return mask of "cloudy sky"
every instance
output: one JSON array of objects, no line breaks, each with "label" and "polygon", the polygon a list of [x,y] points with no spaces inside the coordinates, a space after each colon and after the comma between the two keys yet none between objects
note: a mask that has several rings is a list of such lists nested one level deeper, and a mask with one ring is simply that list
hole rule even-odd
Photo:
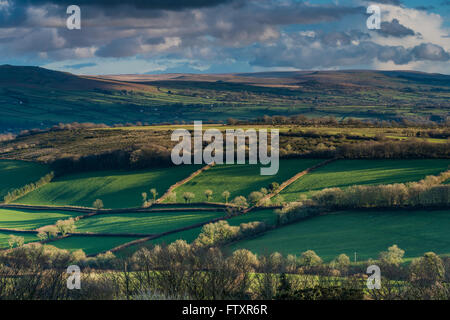
[{"label": "cloudy sky", "polygon": [[[351,0],[325,0],[309,1],[287,0],[119,0],[0,0],[0,64],[35,65],[82,74],[171,73],[175,72],[208,73],[243,72],[275,70],[397,69],[417,70],[450,74],[450,0],[383,0],[373,1]],[[66,26],[67,6],[75,4],[81,8],[81,30],[68,30]],[[381,30],[368,30],[366,24],[368,16],[366,9],[373,3],[381,8]]]}]

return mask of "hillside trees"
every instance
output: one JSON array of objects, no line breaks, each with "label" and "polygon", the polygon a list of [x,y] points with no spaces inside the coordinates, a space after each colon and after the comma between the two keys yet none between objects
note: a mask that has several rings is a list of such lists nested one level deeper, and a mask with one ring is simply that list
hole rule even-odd
[{"label": "hillside trees", "polygon": [[189,203],[195,198],[195,194],[191,192],[184,192],[183,194],[183,198],[185,202],[185,203]]},{"label": "hillside trees", "polygon": [[9,203],[14,201],[35,190],[51,182],[54,177],[54,173],[52,172],[51,172],[38,180],[37,182],[28,184],[23,187],[14,190],[10,192],[4,197],[4,201],[5,203]]},{"label": "hillside trees", "polygon": [[93,206],[96,210],[100,210],[104,208],[104,205],[102,200],[101,199],[97,199],[93,202]]}]

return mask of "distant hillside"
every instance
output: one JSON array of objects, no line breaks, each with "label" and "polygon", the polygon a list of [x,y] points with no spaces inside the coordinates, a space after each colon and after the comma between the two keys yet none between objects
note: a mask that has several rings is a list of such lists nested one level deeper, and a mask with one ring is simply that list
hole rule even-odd
[{"label": "distant hillside", "polygon": [[368,71],[362,70],[330,71],[274,72],[211,75],[207,74],[128,75],[112,76],[81,76],[35,67],[22,67],[3,65],[0,69],[0,131],[52,126],[57,123],[88,122],[112,124],[140,121],[144,123],[180,122],[198,120],[224,121],[229,117],[245,119],[266,115],[280,115],[287,116],[299,114],[314,117],[333,115],[339,119],[349,117],[397,120],[402,118],[441,121],[449,117],[450,103],[450,75],[400,71]]}]

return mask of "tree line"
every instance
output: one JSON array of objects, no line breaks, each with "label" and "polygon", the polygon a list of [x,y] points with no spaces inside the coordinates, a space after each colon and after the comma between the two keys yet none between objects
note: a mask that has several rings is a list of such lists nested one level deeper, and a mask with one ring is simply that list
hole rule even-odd
[{"label": "tree line", "polygon": [[28,184],[20,188],[13,190],[9,192],[5,195],[3,199],[5,203],[9,203],[14,201],[22,197],[28,193],[33,191],[51,182],[54,177],[54,172],[51,172],[40,178],[37,182],[31,183]]},{"label": "tree line", "polygon": [[[203,300],[242,299],[307,300],[416,299],[450,299],[450,257],[441,257],[430,251],[408,264],[404,263],[404,250],[394,245],[379,254],[378,259],[356,264],[351,262],[347,255],[341,254],[326,264],[314,251],[310,250],[294,255],[283,255],[276,252],[257,255],[245,249],[230,252],[215,246],[205,247],[179,240],[168,245],[157,245],[151,248],[141,248],[128,258],[116,258],[111,252],[88,259],[82,251],[71,252],[46,245],[30,244],[0,252],[0,299],[29,300],[127,299],[136,300],[196,299]],[[367,266],[377,264],[382,270],[381,290],[368,290],[366,286],[367,277],[366,272]],[[81,290],[68,290],[66,267],[75,264],[81,267]]]}]

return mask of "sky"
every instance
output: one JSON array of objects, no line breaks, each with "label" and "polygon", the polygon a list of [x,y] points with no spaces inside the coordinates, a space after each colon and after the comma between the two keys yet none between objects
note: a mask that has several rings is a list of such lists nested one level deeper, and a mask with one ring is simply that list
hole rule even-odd
[{"label": "sky", "polygon": [[[367,1],[358,0],[308,1],[286,0],[137,0],[132,1],[118,0],[0,0],[0,64],[31,65],[78,74],[146,74],[169,73],[230,73],[267,71],[364,69],[387,70],[414,70],[428,72],[450,74],[450,0],[389,0]],[[75,4],[81,8],[81,30],[68,30],[66,23],[68,6]],[[378,5],[381,15],[381,30],[367,29],[366,21],[370,15],[366,12],[369,5]]]}]

